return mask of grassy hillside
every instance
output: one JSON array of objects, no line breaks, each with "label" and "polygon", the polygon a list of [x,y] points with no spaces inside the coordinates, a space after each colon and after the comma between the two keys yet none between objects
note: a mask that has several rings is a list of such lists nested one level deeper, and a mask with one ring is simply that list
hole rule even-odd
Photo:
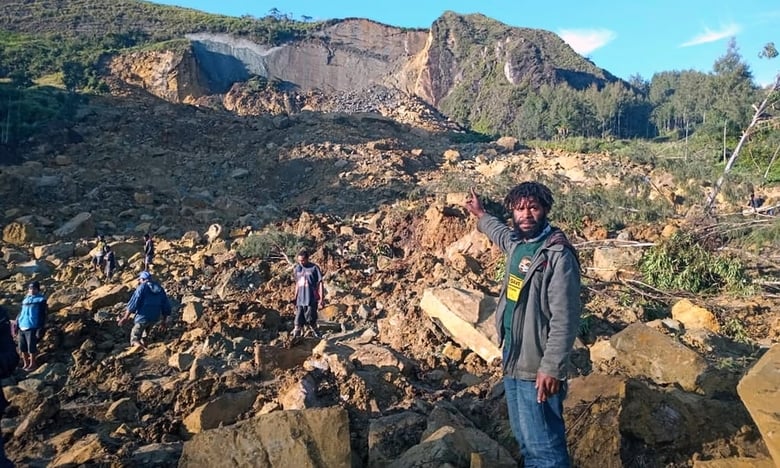
[{"label": "grassy hillside", "polygon": [[437,51],[437,55],[449,58],[461,75],[452,84],[452,91],[438,104],[445,113],[464,125],[486,133],[511,132],[519,106],[506,105],[510,103],[522,103],[530,93],[536,93],[542,85],[566,84],[573,89],[583,90],[594,84],[600,88],[610,82],[618,82],[616,78],[576,53],[557,35],[545,30],[512,27],[479,14],[463,15],[447,12],[432,25],[432,33],[441,50]]},{"label": "grassy hillside", "polygon": [[35,0],[31,1],[1,0],[0,5],[0,29],[16,32],[64,38],[78,38],[112,35],[133,36],[136,40],[141,39],[155,41],[166,40],[192,32],[223,32],[249,36],[260,42],[279,42],[304,35],[322,24],[293,21],[283,15],[256,18],[247,15],[239,18],[206,13],[191,9],[162,5],[136,0]]},{"label": "grassy hillside", "polygon": [[282,14],[260,18],[245,16],[239,18],[205,13],[191,9],[167,6],[136,0],[36,0],[30,1],[0,0],[0,76],[7,76],[12,72],[25,71],[31,79],[60,71],[66,61],[80,62],[87,70],[93,67],[102,53],[152,44],[177,38],[191,32],[218,32],[244,36],[261,43],[279,43],[305,36],[326,24],[294,21]]}]

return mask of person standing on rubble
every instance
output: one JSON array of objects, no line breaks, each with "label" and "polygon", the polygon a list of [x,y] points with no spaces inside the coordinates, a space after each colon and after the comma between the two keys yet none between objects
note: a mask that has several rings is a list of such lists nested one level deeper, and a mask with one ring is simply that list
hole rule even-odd
[{"label": "person standing on rubble", "polygon": [[147,271],[152,264],[155,253],[155,249],[154,242],[150,233],[146,233],[144,236],[144,270]]},{"label": "person standing on rubble", "polygon": [[477,228],[491,239],[506,256],[505,273],[496,311],[496,326],[502,350],[502,368],[510,423],[527,467],[570,467],[563,414],[563,404],[567,391],[567,372],[569,357],[579,326],[581,308],[580,295],[581,275],[576,252],[562,231],[549,223],[547,217],[553,205],[553,197],[549,188],[539,182],[524,182],[511,189],[504,200],[504,207],[512,214],[513,228],[486,212],[474,188],[463,206],[478,219]]},{"label": "person standing on rubble", "polygon": [[46,297],[41,293],[39,281],[34,281],[28,284],[27,294],[23,300],[21,310],[16,320],[19,347],[24,365],[22,369],[30,371],[37,368],[37,344],[44,337],[48,307]]},{"label": "person standing on rubble", "polygon": [[309,328],[315,337],[319,337],[319,330],[317,326],[318,308],[323,306],[325,295],[322,272],[318,266],[309,260],[309,253],[305,248],[297,253],[297,263],[294,267],[293,273],[294,287],[294,295],[293,302],[296,307],[294,323],[293,337],[303,336],[304,327]]},{"label": "person standing on rubble", "polygon": [[138,278],[139,284],[126,306],[125,314],[117,321],[120,326],[130,320],[130,316],[134,314],[134,324],[130,336],[130,345],[146,349],[144,338],[154,324],[162,319],[161,324],[163,330],[167,328],[171,313],[171,306],[164,288],[152,279],[152,275],[147,271],[142,271]]}]

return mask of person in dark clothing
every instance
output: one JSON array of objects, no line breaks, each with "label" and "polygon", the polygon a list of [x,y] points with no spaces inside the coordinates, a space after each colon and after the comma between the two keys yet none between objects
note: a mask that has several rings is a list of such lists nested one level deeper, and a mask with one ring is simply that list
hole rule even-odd
[{"label": "person in dark clothing", "polygon": [[17,324],[19,339],[19,347],[24,365],[23,369],[28,370],[34,370],[37,366],[36,358],[37,350],[37,343],[43,337],[48,309],[46,298],[40,291],[40,282],[34,281],[28,285],[28,293],[22,302],[22,308],[17,319]]},{"label": "person in dark clothing", "polygon": [[144,236],[144,270],[148,271],[153,262],[153,258],[155,254],[155,249],[154,242],[150,234],[146,233]]},{"label": "person in dark clothing", "polygon": [[117,262],[115,254],[111,247],[108,245],[103,259],[104,265],[104,272],[107,280],[111,280],[114,273],[117,267]]},{"label": "person in dark clothing", "polygon": [[171,306],[164,288],[158,283],[152,280],[152,275],[147,271],[142,271],[139,276],[139,284],[127,305],[125,313],[117,322],[120,326],[127,322],[132,314],[134,315],[134,325],[131,331],[130,340],[131,346],[146,347],[143,338],[153,325],[162,318],[161,326],[166,329],[171,312]]},{"label": "person in dark clothing", "polygon": [[[13,374],[19,363],[19,356],[12,335],[11,324],[5,310],[0,307],[0,379],[4,379],[9,377]],[[2,436],[0,436],[0,468],[9,468],[14,466],[12,462],[7,458],[4,448],[4,442]],[[0,416],[1,418],[8,404],[3,392],[0,388]]]},{"label": "person in dark clothing", "polygon": [[318,307],[322,307],[325,298],[324,293],[323,275],[319,267],[309,261],[309,252],[303,248],[297,255],[297,263],[294,267],[293,277],[294,283],[294,297],[293,302],[296,306],[296,311],[294,323],[293,337],[302,336],[304,326],[308,327],[316,338],[320,335],[317,327]]},{"label": "person in dark clothing", "polygon": [[523,182],[509,191],[503,205],[512,214],[513,228],[486,212],[474,188],[464,204],[465,208],[478,219],[477,228],[506,254],[505,273],[496,311],[496,330],[502,349],[503,381],[511,427],[523,454],[525,466],[565,468],[570,466],[563,415],[563,403],[567,390],[567,373],[570,353],[579,327],[581,307],[580,296],[581,279],[579,262],[575,251],[563,232],[549,223],[547,217],[553,204],[552,192],[546,186],[537,182]]}]

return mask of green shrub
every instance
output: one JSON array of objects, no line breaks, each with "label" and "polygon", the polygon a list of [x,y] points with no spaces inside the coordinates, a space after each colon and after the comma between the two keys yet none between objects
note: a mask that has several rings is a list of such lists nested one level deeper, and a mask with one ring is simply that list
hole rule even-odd
[{"label": "green shrub", "polygon": [[646,251],[640,263],[640,268],[645,280],[651,285],[660,289],[686,291],[694,293],[711,292],[727,289],[734,291],[744,290],[750,283],[742,264],[738,259],[717,255],[705,248],[692,233],[679,230],[677,233]]},{"label": "green shrub", "polygon": [[749,335],[747,331],[744,326],[740,320],[735,318],[731,318],[723,325],[722,329],[722,333],[732,339],[736,342],[746,344],[750,344],[751,342]]},{"label": "green shrub", "polygon": [[238,253],[245,257],[256,257],[266,259],[277,259],[286,258],[291,261],[294,261],[295,257],[300,249],[309,247],[313,244],[310,239],[302,237],[273,228],[248,236],[238,248]]}]

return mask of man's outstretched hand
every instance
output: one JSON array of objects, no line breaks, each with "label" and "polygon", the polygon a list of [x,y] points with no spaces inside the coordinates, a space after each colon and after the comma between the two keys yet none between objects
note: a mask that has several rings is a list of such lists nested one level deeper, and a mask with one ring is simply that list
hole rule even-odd
[{"label": "man's outstretched hand", "polygon": [[474,187],[470,188],[470,193],[467,197],[463,205],[470,213],[480,219],[485,213],[484,209],[477,193],[476,192]]}]

